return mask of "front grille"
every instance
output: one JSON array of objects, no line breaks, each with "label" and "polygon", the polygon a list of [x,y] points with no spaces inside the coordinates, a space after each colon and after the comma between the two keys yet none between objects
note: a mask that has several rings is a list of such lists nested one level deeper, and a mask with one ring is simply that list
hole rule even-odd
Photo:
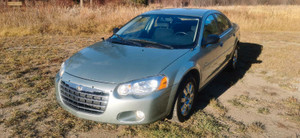
[{"label": "front grille", "polygon": [[62,99],[63,102],[68,106],[79,111],[96,114],[100,114],[104,112],[106,108],[108,102],[108,98],[109,94],[104,92],[97,89],[82,86],[68,82],[66,82],[62,81],[60,87],[60,92]]}]

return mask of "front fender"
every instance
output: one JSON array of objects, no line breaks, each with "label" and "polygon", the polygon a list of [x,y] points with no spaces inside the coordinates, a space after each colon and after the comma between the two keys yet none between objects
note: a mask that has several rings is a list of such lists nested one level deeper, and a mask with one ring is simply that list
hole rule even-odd
[{"label": "front fender", "polygon": [[[162,74],[164,74],[168,76],[169,78],[169,83],[172,87],[173,86],[170,94],[167,108],[168,112],[170,113],[173,108],[173,106],[179,85],[183,80],[184,76],[188,74],[191,70],[196,70],[201,74],[199,65],[198,67],[195,60],[194,62],[193,59],[191,56],[193,54],[187,54],[187,55],[183,57],[171,65],[162,72]],[[199,78],[201,76],[200,74]],[[200,86],[199,83],[198,86]]]},{"label": "front fender", "polygon": [[197,66],[194,61],[190,61],[180,67],[174,79],[174,84],[180,84],[183,80],[184,76],[185,76],[192,70],[197,70],[199,73],[200,75],[200,67]]}]

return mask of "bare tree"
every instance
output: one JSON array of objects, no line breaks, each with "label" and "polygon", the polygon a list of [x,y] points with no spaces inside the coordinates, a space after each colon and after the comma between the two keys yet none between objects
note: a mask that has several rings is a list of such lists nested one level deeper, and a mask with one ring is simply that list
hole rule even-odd
[{"label": "bare tree", "polygon": [[0,7],[5,5],[4,0],[0,0]]},{"label": "bare tree", "polygon": [[8,0],[5,0],[5,5],[8,6]]},{"label": "bare tree", "polygon": [[83,0],[80,0],[80,7],[83,7]]}]

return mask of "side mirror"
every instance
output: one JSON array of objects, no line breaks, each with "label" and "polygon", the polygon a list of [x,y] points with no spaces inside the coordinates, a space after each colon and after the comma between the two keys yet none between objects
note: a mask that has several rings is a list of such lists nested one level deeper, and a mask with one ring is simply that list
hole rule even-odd
[{"label": "side mirror", "polygon": [[220,38],[218,35],[210,34],[212,35],[208,35],[206,40],[204,44],[205,46],[209,44],[215,44],[219,42]]},{"label": "side mirror", "polygon": [[120,29],[118,28],[114,28],[113,30],[113,34],[117,33]]}]

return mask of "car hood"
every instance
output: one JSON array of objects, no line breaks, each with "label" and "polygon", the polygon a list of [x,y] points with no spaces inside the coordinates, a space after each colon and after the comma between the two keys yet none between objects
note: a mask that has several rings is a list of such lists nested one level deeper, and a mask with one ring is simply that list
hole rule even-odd
[{"label": "car hood", "polygon": [[82,78],[96,81],[100,82],[113,83],[121,83],[150,76],[158,75],[161,71],[177,59],[189,51],[188,49],[162,49],[152,48],[138,47],[125,45],[115,44],[109,42],[103,41],[105,42],[100,42],[86,48],[80,51],[67,60],[65,64],[65,72],[72,75]]}]

